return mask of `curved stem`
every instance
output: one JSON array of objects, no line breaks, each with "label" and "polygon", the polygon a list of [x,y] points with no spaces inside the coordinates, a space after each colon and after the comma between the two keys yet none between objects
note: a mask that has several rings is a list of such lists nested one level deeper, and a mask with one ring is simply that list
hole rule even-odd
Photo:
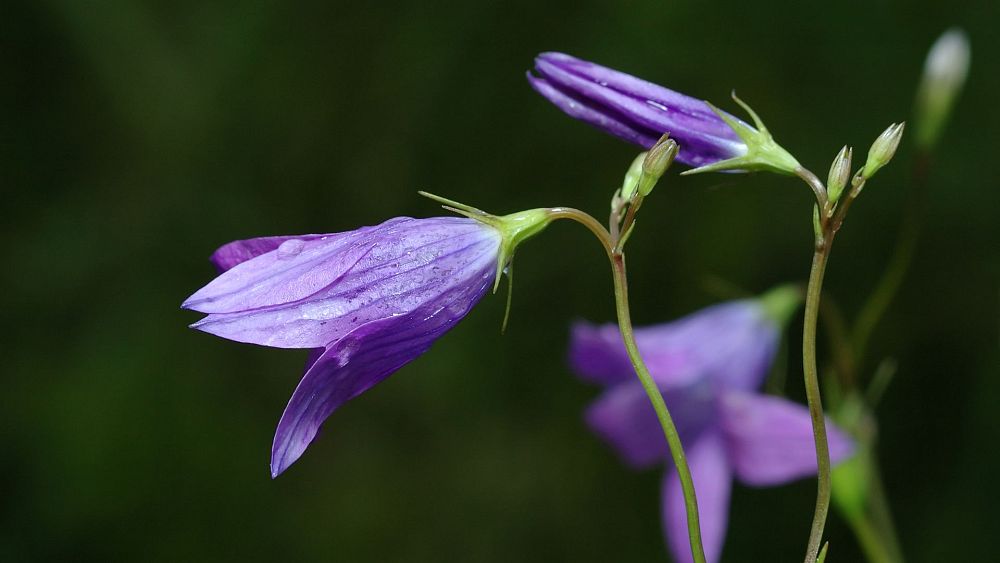
[{"label": "curved stem", "polygon": [[825,218],[829,211],[830,204],[826,189],[822,182],[812,171],[800,166],[795,171],[795,175],[804,181],[812,190],[816,199],[817,204],[822,211]]},{"label": "curved stem", "polygon": [[818,237],[812,263],[806,296],[804,328],[803,333],[803,364],[805,388],[813,430],[817,461],[818,473],[817,495],[814,513],[805,559],[805,563],[815,563],[821,546],[822,536],[829,509],[831,490],[831,467],[827,435],[819,385],[816,357],[816,331],[823,280],[834,233],[828,229],[825,237]]},{"label": "curved stem", "polygon": [[693,560],[697,563],[705,563],[706,560],[702,543],[698,509],[693,481],[676,427],[660,392],[641,356],[635,340],[629,309],[626,268],[624,255],[617,247],[619,242],[613,240],[609,232],[598,221],[588,214],[572,208],[552,208],[547,211],[552,219],[570,219],[581,223],[594,233],[604,247],[612,266],[614,281],[616,307],[618,323],[627,353],[634,369],[655,411],[670,449],[671,454],[682,488],[686,508],[689,539]]},{"label": "curved stem", "polygon": [[700,522],[694,485],[678,433],[660,392],[640,355],[634,336],[631,322],[628,302],[626,269],[623,254],[616,254],[612,260],[614,272],[616,305],[619,326],[629,357],[643,387],[655,410],[666,437],[682,488],[686,509],[689,539],[693,558],[696,563],[704,563],[705,559],[700,532]]}]

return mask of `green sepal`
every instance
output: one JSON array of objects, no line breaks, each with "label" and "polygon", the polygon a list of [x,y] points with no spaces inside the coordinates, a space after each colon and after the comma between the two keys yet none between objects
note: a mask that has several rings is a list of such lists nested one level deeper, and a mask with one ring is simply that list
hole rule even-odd
[{"label": "green sepal", "polygon": [[707,172],[730,171],[768,171],[792,176],[802,165],[787,151],[776,143],[764,124],[754,110],[733,93],[732,97],[750,116],[755,124],[755,128],[721,110],[709,102],[705,102],[737,135],[747,145],[747,153],[741,156],[724,160],[683,172],[682,176]]},{"label": "green sepal", "polygon": [[497,267],[493,289],[494,294],[497,291],[503,272],[511,262],[518,245],[542,231],[552,220],[547,210],[542,208],[527,210],[503,216],[496,216],[474,207],[463,204],[423,191],[418,191],[420,195],[441,203],[444,208],[459,214],[478,221],[497,229],[500,233],[502,238],[497,261]]},{"label": "green sepal", "polygon": [[538,208],[519,212],[495,218],[496,222],[491,224],[501,232],[502,240],[498,258],[496,279],[493,290],[495,294],[499,285],[500,275],[511,261],[517,248],[520,244],[544,230],[552,220],[547,209]]}]

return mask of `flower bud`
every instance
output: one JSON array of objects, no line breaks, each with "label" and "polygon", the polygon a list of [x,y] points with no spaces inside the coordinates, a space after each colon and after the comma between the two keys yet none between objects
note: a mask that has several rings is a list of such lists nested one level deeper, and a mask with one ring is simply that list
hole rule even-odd
[{"label": "flower bud", "polygon": [[645,196],[649,195],[659,179],[671,165],[679,150],[679,144],[669,137],[669,133],[665,133],[660,139],[646,154],[641,166],[641,175],[638,185],[638,191],[640,195]]},{"label": "flower bud", "polygon": [[935,144],[954,104],[955,99],[961,90],[967,77],[970,59],[970,49],[967,36],[961,29],[953,28],[942,35],[934,44],[928,54],[917,96],[916,109],[917,142],[921,147],[929,148]]},{"label": "flower bud", "polygon": [[624,140],[648,149],[654,145],[664,132],[670,131],[681,145],[677,160],[681,164],[697,167],[744,155],[748,148],[734,130],[703,101],[606,67],[561,53],[541,53],[535,60],[535,74],[528,73],[527,78],[532,88],[568,115]]},{"label": "flower bud", "polygon": [[877,171],[891,160],[897,149],[903,134],[905,123],[890,125],[873,143],[869,150],[868,157],[864,168],[861,174],[866,178],[871,178]]},{"label": "flower bud", "polygon": [[851,171],[852,149],[845,145],[838,154],[833,161],[830,169],[827,184],[828,195],[830,203],[835,203],[839,198],[843,190],[850,178]]},{"label": "flower bud", "polygon": [[621,199],[626,202],[630,201],[636,192],[643,173],[643,166],[648,152],[642,152],[634,159],[625,175],[620,192]]}]

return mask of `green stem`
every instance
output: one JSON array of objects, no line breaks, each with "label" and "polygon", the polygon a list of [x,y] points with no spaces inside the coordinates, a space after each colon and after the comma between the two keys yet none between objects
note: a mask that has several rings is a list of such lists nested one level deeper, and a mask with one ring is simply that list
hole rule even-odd
[{"label": "green stem", "polygon": [[612,265],[614,270],[616,306],[619,326],[627,352],[637,375],[656,413],[667,440],[682,488],[686,509],[689,539],[693,558],[696,563],[704,563],[705,559],[700,531],[700,526],[696,495],[693,482],[678,433],[660,392],[640,355],[634,336],[630,317],[628,300],[626,268],[623,254],[616,254],[612,260]]},{"label": "green stem", "polygon": [[655,411],[668,445],[682,488],[686,508],[689,539],[693,560],[697,563],[706,563],[701,535],[697,502],[693,481],[676,427],[660,392],[641,356],[635,339],[630,316],[627,286],[627,278],[624,255],[617,246],[619,241],[614,241],[608,231],[593,217],[579,210],[568,208],[552,208],[547,211],[552,219],[571,219],[584,225],[599,239],[607,254],[613,270],[616,309],[619,327],[630,361]]},{"label": "green stem", "polygon": [[831,465],[826,428],[818,379],[818,371],[816,359],[816,335],[818,316],[823,280],[834,232],[829,229],[824,229],[826,236],[818,235],[806,293],[805,316],[803,335],[803,366],[806,395],[813,429],[818,471],[817,497],[805,559],[805,563],[815,563],[821,546],[822,536],[829,509],[831,490]]}]

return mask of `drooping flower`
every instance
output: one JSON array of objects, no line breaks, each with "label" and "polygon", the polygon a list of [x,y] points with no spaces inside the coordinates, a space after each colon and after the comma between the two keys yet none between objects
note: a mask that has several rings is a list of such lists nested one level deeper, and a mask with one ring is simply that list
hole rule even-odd
[{"label": "drooping flower", "polygon": [[232,242],[218,249],[210,258],[222,274],[186,300],[182,306],[208,315],[191,327],[231,340],[274,347],[312,349],[306,371],[280,419],[272,447],[271,472],[275,478],[300,457],[330,414],[346,401],[364,392],[429,349],[433,342],[460,321],[495,282],[512,255],[515,246],[544,227],[548,220],[541,210],[534,210],[497,218],[478,211],[477,217],[394,218],[379,225],[336,234],[259,238]]},{"label": "drooping flower", "polygon": [[533,88],[565,113],[624,140],[649,149],[666,132],[681,145],[675,160],[696,168],[698,172],[732,170],[765,170],[786,174],[793,174],[799,164],[791,155],[776,143],[758,116],[739,99],[735,100],[748,111],[754,122],[752,126],[704,101],[677,92],[619,71],[561,53],[547,52],[536,56],[534,69],[538,76],[529,72],[526,77]]},{"label": "drooping flower", "polygon": [[[726,532],[730,492],[733,477],[750,486],[773,486],[816,473],[816,461],[809,411],[797,403],[756,392],[769,369],[779,342],[781,320],[789,315],[799,301],[790,288],[779,288],[760,298],[718,304],[671,323],[634,330],[641,353],[672,414],[686,452],[698,500],[705,554],[709,562],[719,561]],[[663,463],[667,466],[661,491],[663,525],[667,543],[677,562],[691,561],[684,499],[660,425],[642,387],[634,375],[617,326],[580,323],[573,327],[569,361],[582,379],[608,387],[588,409],[585,418],[591,429],[615,449],[628,466],[643,468]],[[829,444],[834,464],[848,456],[853,446],[848,438],[828,421]]]}]

